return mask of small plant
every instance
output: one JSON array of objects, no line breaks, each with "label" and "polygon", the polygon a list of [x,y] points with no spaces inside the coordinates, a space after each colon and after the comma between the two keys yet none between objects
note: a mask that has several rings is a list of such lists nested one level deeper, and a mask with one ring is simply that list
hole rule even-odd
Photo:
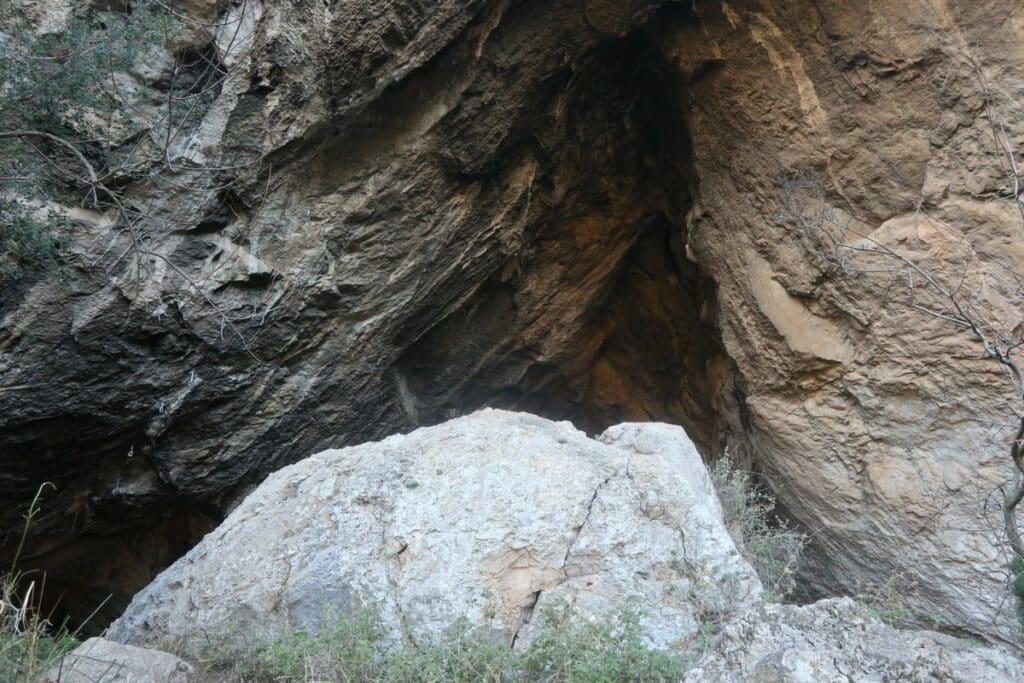
[{"label": "small plant", "polygon": [[58,266],[71,238],[68,220],[61,211],[38,210],[34,207],[78,203],[85,199],[90,206],[98,204],[97,177],[106,168],[112,145],[103,131],[137,115],[125,102],[115,74],[130,70],[144,50],[164,42],[174,20],[151,2],[141,2],[130,14],[78,8],[70,13],[63,32],[39,35],[14,3],[0,10],[0,282],[6,283],[30,276],[55,275],[64,280],[67,273]]},{"label": "small plant", "polygon": [[701,620],[698,625],[698,630],[693,639],[691,646],[693,653],[694,659],[698,659],[710,649],[720,628],[720,624],[713,621]]},{"label": "small plant", "polygon": [[441,644],[427,643],[417,643],[393,650],[384,657],[385,680],[415,683],[432,683],[442,681],[456,683],[497,683],[513,680],[516,661],[511,648],[487,634],[484,630],[471,627],[467,622],[461,621],[452,630],[448,637]]},{"label": "small plant", "polygon": [[374,611],[364,610],[348,616],[330,613],[325,618],[321,629],[315,633],[300,631],[278,636],[250,633],[244,628],[218,634],[208,639],[198,650],[198,655],[207,666],[225,680],[250,681],[297,681],[326,679],[340,670],[346,671],[349,678],[340,680],[372,680],[377,668],[375,645],[383,634],[379,617]]},{"label": "small plant", "polygon": [[25,525],[11,565],[5,573],[0,576],[0,683],[28,683],[37,681],[67,653],[77,645],[76,634],[69,632],[63,625],[55,627],[39,608],[42,598],[42,583],[30,580],[17,569],[19,559],[29,527],[39,512],[39,502],[44,490],[53,484],[44,483],[38,490],[28,509]]},{"label": "small plant", "polygon": [[60,272],[60,256],[67,247],[70,233],[66,216],[55,210],[47,212],[45,220],[39,220],[21,203],[0,198],[0,283],[10,280],[17,280],[27,276]]},{"label": "small plant", "polygon": [[891,626],[898,628],[920,627],[921,623],[929,623],[934,629],[942,626],[942,617],[921,615],[909,606],[920,591],[920,587],[912,571],[900,568],[873,581],[860,582],[855,585],[852,597],[865,607],[869,614]]},{"label": "small plant", "polygon": [[[135,229],[145,215],[124,198],[124,182],[156,177],[170,162],[172,149],[185,143],[211,105],[225,75],[224,67],[209,55],[171,55],[163,49],[183,27],[187,17],[167,8],[161,0],[134,0],[130,3],[75,3],[59,31],[39,32],[24,10],[23,3],[0,3],[0,281],[10,282],[32,275],[66,275],[55,267],[71,238],[64,214],[34,207],[83,205],[117,219],[122,229]],[[146,78],[137,72],[141,63],[161,71]]]},{"label": "small plant", "polygon": [[775,498],[756,482],[750,472],[738,468],[727,450],[715,463],[712,469],[712,479],[722,505],[725,522],[744,556],[758,573],[765,591],[765,599],[780,602],[796,588],[795,571],[807,538],[773,514],[776,504]]},{"label": "small plant", "polygon": [[610,614],[588,621],[581,621],[569,605],[563,603],[551,606],[541,612],[543,627],[522,655],[521,664],[526,681],[564,681],[568,683],[647,681],[673,681],[681,679],[684,670],[682,658],[649,647],[644,639],[641,626],[641,615],[634,605],[627,603]]},{"label": "small plant", "polygon": [[61,134],[79,133],[87,112],[100,121],[133,115],[124,111],[121,91],[114,83],[114,74],[130,70],[138,58],[153,45],[162,44],[179,23],[155,1],[133,2],[131,12],[101,11],[79,8],[69,14],[66,25],[61,32],[37,35],[30,21],[23,17],[15,5],[0,11],[0,21],[9,35],[0,50],[0,85],[4,90],[0,101],[0,122],[6,127],[26,127]]}]

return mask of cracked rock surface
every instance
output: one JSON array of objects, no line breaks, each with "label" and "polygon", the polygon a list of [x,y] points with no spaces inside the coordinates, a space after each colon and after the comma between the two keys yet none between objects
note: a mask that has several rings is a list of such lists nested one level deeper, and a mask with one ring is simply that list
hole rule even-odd
[{"label": "cracked rock surface", "polygon": [[687,683],[714,681],[726,683],[847,683],[851,681],[949,682],[1008,681],[1024,679],[1024,663],[1003,651],[938,633],[926,631],[901,631],[884,624],[849,598],[824,600],[805,606],[771,604],[760,606],[728,625],[712,650],[686,676]]},{"label": "cracked rock surface", "polygon": [[[135,646],[158,647],[221,633],[315,630],[328,609],[344,611],[372,605],[380,610],[390,639],[440,639],[462,617],[518,649],[528,644],[540,625],[546,605],[566,600],[581,619],[603,614],[632,597],[642,616],[642,628],[650,645],[695,658],[685,681],[792,683],[867,681],[1024,681],[1024,663],[1005,651],[930,631],[900,631],[880,621],[851,599],[828,599],[802,606],[764,603],[757,575],[739,554],[724,525],[720,506],[704,463],[682,428],[661,424],[621,423],[593,440],[568,424],[521,413],[487,409],[440,425],[349,448],[322,452],[272,475],[241,504],[221,526],[138,595],[106,637]],[[714,623],[719,631],[711,640],[697,637],[698,622]]]},{"label": "cracked rock surface", "polygon": [[640,599],[646,636],[659,647],[683,647],[695,633],[703,610],[728,611],[753,605],[762,591],[757,575],[738,553],[724,525],[720,507],[702,460],[682,428],[659,424],[624,424],[611,428],[595,441],[571,426],[525,414],[487,409],[443,424],[356,447],[323,452],[271,475],[212,533],[138,595],[107,635],[115,641],[148,646],[194,635],[197,623],[209,632],[236,627],[273,630],[315,628],[327,610],[377,606],[393,636],[439,637],[461,617],[495,631],[516,647],[528,642],[534,613],[554,601],[567,601],[585,616],[611,610],[628,598]]}]

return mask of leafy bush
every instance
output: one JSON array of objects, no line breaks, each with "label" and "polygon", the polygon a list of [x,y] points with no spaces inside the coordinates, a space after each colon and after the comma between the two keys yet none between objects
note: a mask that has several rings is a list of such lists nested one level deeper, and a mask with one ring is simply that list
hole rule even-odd
[{"label": "leafy bush", "polygon": [[570,606],[561,604],[544,611],[542,615],[544,627],[523,654],[521,664],[526,680],[547,681],[563,681],[571,683],[680,680],[683,673],[683,662],[681,658],[648,647],[643,640],[639,612],[628,604],[613,613],[592,621],[582,621],[575,617]]},{"label": "leafy bush", "polygon": [[752,474],[736,467],[727,450],[715,463],[712,469],[712,479],[722,505],[726,524],[735,537],[742,553],[758,573],[766,593],[765,598],[771,600],[782,600],[796,587],[794,574],[807,538],[773,514],[776,504],[774,497],[755,482]]},{"label": "leafy bush", "polygon": [[516,659],[511,648],[463,621],[456,625],[449,637],[440,643],[419,643],[393,649],[383,659],[383,680],[423,683],[443,681],[455,683],[494,682],[514,680]]},{"label": "leafy bush", "polygon": [[194,652],[209,669],[229,680],[252,681],[302,681],[315,676],[323,678],[341,671],[347,672],[347,680],[360,681],[372,679],[381,666],[376,660],[376,645],[383,634],[379,617],[374,611],[366,610],[347,616],[328,613],[319,631],[311,634],[303,631],[274,636],[250,633],[241,623],[237,629],[216,633],[205,640],[197,647],[187,648],[190,656]]},{"label": "leafy bush", "polygon": [[298,632],[272,637],[253,636],[240,630],[207,639],[198,649],[198,656],[210,679],[230,681],[297,683],[307,681],[337,681],[368,683],[403,680],[412,683],[534,681],[576,683],[604,682],[608,683],[678,681],[684,672],[683,658],[651,649],[643,642],[639,613],[628,606],[590,622],[575,618],[570,606],[562,604],[541,611],[539,631],[527,649],[518,653],[486,631],[460,622],[442,643],[419,642],[387,645],[379,613],[368,608],[350,615],[330,614],[317,633]]},{"label": "leafy bush", "polygon": [[131,13],[82,9],[71,12],[63,31],[36,36],[30,23],[13,7],[0,11],[0,20],[9,37],[0,44],[0,125],[4,128],[31,128],[58,134],[83,132],[83,113],[88,112],[100,121],[116,116],[130,117],[134,113],[124,110],[125,103],[119,87],[115,83],[116,74],[129,71],[145,51],[166,41],[168,33],[178,25],[175,19],[161,10],[156,2],[132,2]]},{"label": "leafy bush", "polygon": [[[93,127],[85,122],[108,123],[116,116],[131,116],[112,85],[115,73],[129,69],[142,50],[156,40],[166,23],[144,4],[131,18],[111,12],[73,11],[63,32],[39,36],[13,3],[0,10],[0,204],[0,281],[13,281],[27,276],[58,273],[58,262],[69,241],[68,222],[62,213],[52,210],[42,219],[27,208],[25,201],[48,206],[60,201],[77,201],[88,177],[80,159],[70,149],[76,146],[86,159],[97,147]],[[14,133],[29,130],[56,136],[68,142],[65,146],[41,135],[19,136]],[[97,169],[104,164],[93,159]]]},{"label": "leafy bush", "polygon": [[48,211],[45,220],[39,220],[21,203],[0,198],[0,282],[20,279],[31,274],[43,274],[59,271],[61,255],[67,247],[69,235],[68,222],[65,215],[55,210]]},{"label": "leafy bush", "polygon": [[[116,209],[124,204],[114,197],[117,182],[158,167],[163,150],[155,151],[137,134],[159,129],[162,145],[187,128],[182,122],[206,111],[214,90],[188,79],[156,87],[157,104],[142,101],[156,92],[141,90],[128,74],[149,52],[161,49],[183,23],[154,0],[135,0],[130,3],[115,3],[125,11],[101,10],[86,3],[73,9],[61,31],[38,34],[18,3],[0,3],[0,277],[9,282],[33,274],[52,274],[70,239],[67,222],[59,212],[51,212],[44,220],[25,207],[83,203],[91,208]],[[215,64],[207,70],[211,76],[221,76]],[[145,112],[160,112],[155,118]]]}]

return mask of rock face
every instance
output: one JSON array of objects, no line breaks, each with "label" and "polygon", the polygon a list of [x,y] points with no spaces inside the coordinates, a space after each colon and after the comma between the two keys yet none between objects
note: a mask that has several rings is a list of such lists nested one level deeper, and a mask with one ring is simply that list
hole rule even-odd
[{"label": "rock face", "polygon": [[[946,273],[1024,272],[1020,217],[1007,164],[1024,139],[1018,76],[1024,62],[1024,12],[1018,3],[880,0],[671,2],[609,0],[526,2],[361,0],[343,3],[253,2],[247,50],[223,56],[238,63],[191,142],[166,168],[127,192],[153,219],[137,229],[156,258],[134,269],[113,259],[132,245],[99,216],[82,215],[74,250],[81,283],[75,292],[44,281],[11,289],[0,302],[0,529],[20,528],[20,510],[44,479],[58,484],[25,555],[74,597],[129,592],[206,531],[243,488],[302,454],[361,442],[489,405],[528,409],[596,431],[625,419],[681,423],[708,454],[727,445],[764,471],[790,515],[813,533],[805,580],[814,594],[850,593],[867,581],[906,577],[908,607],[985,638],[1015,643],[1020,629],[1006,594],[1006,556],[985,499],[1006,477],[1004,426],[1010,391],[1004,376],[965,333],[908,306],[903,279],[835,273],[784,214],[790,172],[816,173],[822,192],[804,186],[821,211]],[[977,286],[978,304],[1011,330],[1021,321],[1014,299],[997,286]],[[189,50],[216,45],[208,30],[188,37]]]},{"label": "rock face", "polygon": [[593,441],[571,426],[523,414],[486,410],[436,426],[357,447],[326,451],[273,474],[240,505],[221,526],[138,595],[107,633],[108,638],[140,646],[195,638],[198,623],[208,632],[236,629],[314,629],[329,609],[378,608],[390,632],[441,638],[460,617],[491,629],[517,647],[529,641],[531,617],[546,605],[567,603],[583,614],[602,614],[630,599],[640,600],[647,638],[661,647],[681,646],[694,636],[704,613],[724,614],[751,605],[760,595],[760,583],[750,566],[740,557],[722,522],[720,507],[698,452],[680,428],[655,424],[620,424]]},{"label": "rock face", "polygon": [[45,678],[46,683],[124,683],[188,683],[192,678],[193,668],[177,657],[165,652],[126,645],[101,638],[90,638],[63,659]]},{"label": "rock face", "polygon": [[850,599],[829,599],[805,606],[766,604],[753,610],[726,626],[710,652],[686,675],[687,682],[717,681],[724,683],[846,683],[850,681],[873,681],[927,683],[942,681],[970,683],[977,681],[1014,681],[1024,679],[1024,662],[1002,651],[937,633],[924,631],[900,631],[883,624]]},{"label": "rock face", "polygon": [[[1019,150],[1024,134],[1015,73],[1024,62],[1022,9],[989,2],[765,2],[720,2],[691,24],[667,27],[661,43],[678,71],[688,75],[689,127],[700,185],[699,203],[689,215],[687,250],[716,284],[722,343],[737,369],[738,409],[730,418],[730,440],[764,467],[785,506],[814,534],[804,577],[823,594],[856,591],[861,584],[903,575],[908,607],[973,633],[1017,643],[1020,628],[1006,595],[1007,560],[991,495],[1008,476],[1007,447],[1017,408],[1007,375],[957,326],[912,308],[905,274],[837,274],[802,237],[800,228],[784,220],[787,172],[813,170],[824,194],[812,199],[818,213],[906,254],[953,287],[965,272],[965,284],[999,329],[1020,325],[1019,295],[1006,293],[1001,281],[1007,272],[1024,273],[1021,213],[1013,200],[1005,147],[991,131],[1003,125],[1010,150]],[[855,268],[872,265],[851,256]]]}]

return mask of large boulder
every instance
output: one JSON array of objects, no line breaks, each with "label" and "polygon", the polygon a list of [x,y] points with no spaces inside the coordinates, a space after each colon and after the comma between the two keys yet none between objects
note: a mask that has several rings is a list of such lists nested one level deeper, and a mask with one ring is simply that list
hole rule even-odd
[{"label": "large boulder", "polygon": [[548,604],[567,603],[583,614],[599,614],[635,598],[643,615],[646,636],[655,646],[672,647],[686,644],[708,612],[720,615],[751,605],[759,598],[760,584],[754,571],[740,556],[723,524],[721,509],[701,458],[681,428],[660,424],[626,424],[611,428],[595,441],[573,427],[528,415],[488,409],[444,424],[360,446],[323,452],[271,475],[211,534],[140,593],[107,633],[114,640],[138,645],[187,640],[202,631],[313,629],[329,609],[377,608],[390,631],[441,637],[460,617],[501,634],[511,645],[528,642],[532,613]]},{"label": "large boulder", "polygon": [[906,682],[910,683],[959,682],[963,683],[1017,681],[1024,680],[1024,662],[1003,651],[938,633],[926,631],[901,631],[884,624],[849,598],[823,600],[808,606],[764,604],[726,625],[714,646],[686,676],[687,683],[714,681],[725,683],[847,683],[851,681]]}]

